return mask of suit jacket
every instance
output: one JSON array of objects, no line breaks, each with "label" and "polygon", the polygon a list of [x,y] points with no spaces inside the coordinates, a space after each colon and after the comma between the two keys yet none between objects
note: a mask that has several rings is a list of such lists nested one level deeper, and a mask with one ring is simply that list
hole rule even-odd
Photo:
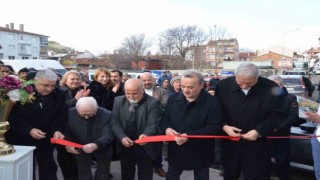
[{"label": "suit jacket", "polygon": [[110,126],[111,116],[111,112],[103,108],[99,107],[95,116],[91,120],[90,118],[86,120],[80,117],[77,112],[76,108],[69,108],[69,118],[67,127],[65,135],[67,140],[70,140],[80,144],[84,144],[93,143],[97,144],[99,151],[105,148],[113,141],[113,137]]},{"label": "suit jacket", "polygon": [[[148,136],[156,135],[160,134],[159,129],[159,123],[161,119],[162,113],[162,107],[160,101],[155,98],[145,94],[143,98],[139,103],[139,105],[135,108],[135,112],[129,111],[130,102],[127,100],[125,96],[119,96],[115,98],[114,107],[113,107],[111,124],[112,130],[117,139],[121,142],[122,138],[128,137],[125,132],[126,128],[126,123],[129,121],[136,121],[137,125],[137,134],[139,135],[144,134]],[[153,159],[155,159],[160,149],[160,143],[149,143],[143,146],[147,154]],[[125,148],[121,143],[120,148]]]}]

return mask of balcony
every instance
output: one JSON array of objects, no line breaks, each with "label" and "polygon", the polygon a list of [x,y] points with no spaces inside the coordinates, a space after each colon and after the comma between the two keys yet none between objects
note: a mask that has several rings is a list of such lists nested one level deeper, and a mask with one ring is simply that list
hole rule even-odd
[{"label": "balcony", "polygon": [[18,54],[21,55],[26,56],[30,56],[31,54],[31,52],[26,50],[19,50]]}]

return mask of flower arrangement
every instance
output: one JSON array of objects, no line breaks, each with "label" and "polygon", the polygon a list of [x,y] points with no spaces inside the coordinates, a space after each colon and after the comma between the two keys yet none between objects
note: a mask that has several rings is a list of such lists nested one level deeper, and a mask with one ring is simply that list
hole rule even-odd
[{"label": "flower arrangement", "polygon": [[12,76],[6,76],[0,79],[0,101],[1,105],[3,105],[9,100],[14,101],[12,102],[20,101],[23,106],[26,103],[30,103],[35,99],[33,89],[34,88],[30,85],[33,84],[33,81],[27,81],[23,82],[19,81],[16,77]]}]

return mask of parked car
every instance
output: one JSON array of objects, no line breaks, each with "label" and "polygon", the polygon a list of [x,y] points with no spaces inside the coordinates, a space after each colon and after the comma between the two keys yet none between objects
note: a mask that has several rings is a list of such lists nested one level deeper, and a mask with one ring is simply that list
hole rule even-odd
[{"label": "parked car", "polygon": [[289,70],[287,71],[286,71],[282,74],[287,75],[302,75],[307,76],[308,74],[308,72],[303,70]]},{"label": "parked car", "polygon": [[306,84],[312,84],[312,82],[307,78],[302,75],[281,75],[279,76],[283,79],[283,83],[284,85],[287,89],[289,93],[299,96],[307,97],[308,95],[308,89],[306,88]]},{"label": "parked car", "polygon": [[[295,138],[290,140],[291,142],[290,162],[290,166],[296,168],[303,170],[312,171],[314,170],[313,163],[312,150],[311,145],[310,138],[306,138],[302,139]],[[291,127],[291,135],[294,136],[307,136],[312,135],[314,131],[316,128],[315,124],[308,120],[306,116],[305,117],[305,112],[312,112],[317,111],[319,105],[320,104],[307,98],[301,97],[302,96],[297,96],[297,98],[299,106],[299,116],[302,120],[303,118],[307,122],[302,124],[297,127]]]}]

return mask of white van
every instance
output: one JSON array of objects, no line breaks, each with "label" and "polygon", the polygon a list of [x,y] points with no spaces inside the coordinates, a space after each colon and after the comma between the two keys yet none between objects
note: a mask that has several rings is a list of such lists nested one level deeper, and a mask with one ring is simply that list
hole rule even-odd
[{"label": "white van", "polygon": [[31,60],[25,59],[27,60],[20,60],[17,59],[13,60],[1,60],[5,65],[9,65],[12,66],[12,67],[17,74],[19,70],[26,67],[27,68],[33,68],[37,70],[40,70],[50,68],[54,68],[57,72],[63,76],[67,71],[58,61],[54,60],[44,60],[40,59],[36,60]]}]

